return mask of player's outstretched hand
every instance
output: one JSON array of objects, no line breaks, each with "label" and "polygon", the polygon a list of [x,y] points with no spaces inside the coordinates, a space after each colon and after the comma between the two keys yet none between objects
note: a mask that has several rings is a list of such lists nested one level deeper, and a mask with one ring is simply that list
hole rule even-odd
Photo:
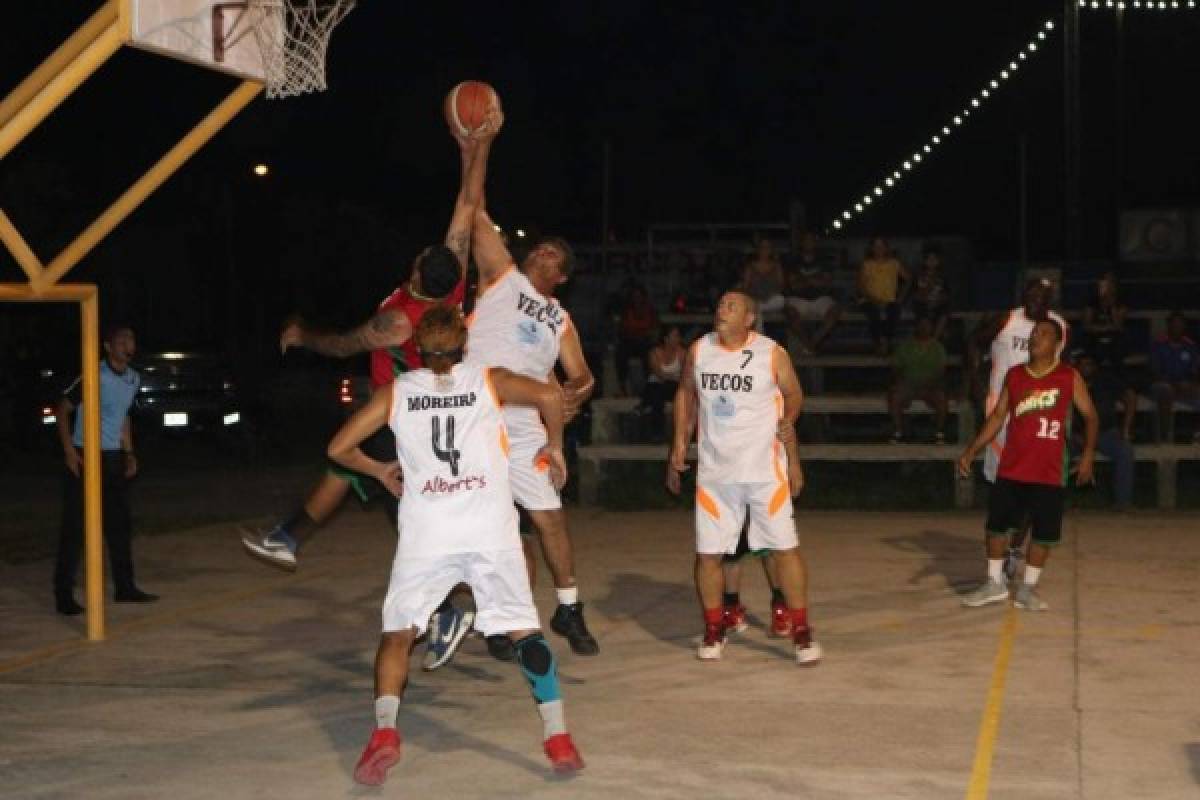
[{"label": "player's outstretched hand", "polygon": [[535,467],[546,466],[549,470],[549,476],[556,490],[561,490],[565,484],[568,476],[567,468],[564,455],[560,449],[547,444],[540,449],[534,459]]},{"label": "player's outstretched hand", "polygon": [[1081,486],[1094,483],[1094,457],[1090,457],[1085,455],[1073,470],[1076,476],[1076,485]]},{"label": "player's outstretched hand", "polygon": [[963,479],[968,479],[971,475],[971,469],[973,458],[973,454],[968,450],[962,453],[957,462],[957,468],[958,476]]},{"label": "player's outstretched hand", "polygon": [[805,484],[805,478],[802,466],[800,463],[788,464],[788,480],[791,497],[796,498],[802,491]]},{"label": "player's outstretched hand", "polygon": [[381,465],[381,469],[376,477],[383,486],[392,494],[398,498],[402,496],[403,492],[403,475],[399,460]]},{"label": "player's outstretched hand", "polygon": [[673,447],[670,456],[668,460],[665,480],[667,489],[673,494],[679,495],[681,489],[681,474],[689,469],[689,466],[686,459],[686,449],[681,450]]},{"label": "player's outstretched hand", "polygon": [[496,106],[488,111],[483,124],[469,134],[471,138],[478,139],[490,139],[495,137],[499,133],[503,126],[505,117],[498,101]]},{"label": "player's outstretched hand", "polygon": [[302,320],[297,316],[293,315],[286,320],[281,332],[279,341],[281,354],[286,354],[290,347],[298,347],[302,346]]}]

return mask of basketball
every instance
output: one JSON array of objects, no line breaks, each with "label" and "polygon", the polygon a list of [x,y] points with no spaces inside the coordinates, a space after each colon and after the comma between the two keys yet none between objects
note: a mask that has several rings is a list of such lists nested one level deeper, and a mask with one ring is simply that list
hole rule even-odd
[{"label": "basketball", "polygon": [[485,121],[490,110],[499,107],[499,97],[489,84],[478,81],[464,81],[455,86],[447,95],[444,108],[447,122],[453,132],[461,136],[466,136],[476,131]]}]

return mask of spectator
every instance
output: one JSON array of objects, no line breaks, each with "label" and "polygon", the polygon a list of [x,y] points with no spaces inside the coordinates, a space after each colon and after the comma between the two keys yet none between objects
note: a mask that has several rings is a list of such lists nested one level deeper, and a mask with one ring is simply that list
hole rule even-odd
[{"label": "spectator", "polygon": [[[816,236],[807,232],[802,238],[798,251],[792,259],[786,274],[787,297],[785,303],[785,311],[790,329],[800,341],[800,350],[803,355],[810,355],[820,348],[840,318],[842,310],[837,300],[832,269],[828,262],[821,259],[816,247]],[[814,335],[810,337],[804,323],[819,319],[821,323]]]},{"label": "spectator", "polygon": [[674,397],[682,371],[685,352],[680,328],[676,325],[668,325],[661,329],[657,343],[648,354],[649,373],[646,381],[640,410],[650,416],[652,430],[659,431],[665,436],[666,432],[664,408],[667,400]]},{"label": "spectator", "polygon": [[756,328],[763,330],[763,315],[782,310],[785,304],[783,293],[785,286],[784,274],[780,260],[775,252],[770,240],[764,237],[757,239],[755,254],[745,265],[742,272],[739,288],[754,299],[758,304],[758,313],[756,317]]},{"label": "spectator", "polygon": [[878,355],[886,355],[890,350],[899,316],[900,302],[903,298],[902,288],[910,282],[910,273],[892,254],[885,240],[881,237],[875,237],[871,242],[869,253],[861,265],[858,278],[858,289],[861,299],[860,307],[868,319],[871,336]]},{"label": "spectator", "polygon": [[937,246],[928,246],[924,249],[922,266],[914,281],[911,304],[914,315],[918,319],[924,317],[930,319],[933,324],[933,337],[943,341],[950,310],[950,298],[943,271],[941,253]]},{"label": "spectator", "polygon": [[630,383],[629,368],[630,361],[639,361],[645,374],[646,354],[652,344],[653,332],[658,325],[658,318],[644,287],[635,284],[629,290],[626,302],[620,314],[619,339],[616,354],[616,364],[618,381],[621,391],[628,395],[636,393]]},{"label": "spectator", "polygon": [[933,322],[927,317],[922,317],[917,320],[914,336],[899,345],[893,357],[893,381],[889,390],[888,401],[894,428],[891,440],[894,444],[903,441],[903,415],[914,399],[922,400],[935,414],[935,442],[942,445],[945,441],[944,429],[947,412],[947,398],[945,388],[945,372],[947,355],[943,345],[933,335]]},{"label": "spectator", "polygon": [[[1096,448],[1112,462],[1114,471],[1113,483],[1115,509],[1122,511],[1129,510],[1132,504],[1135,459],[1131,441],[1136,402],[1136,395],[1112,365],[1103,365],[1092,352],[1078,351],[1072,354],[1072,359],[1085,382],[1099,418],[1099,434]],[[1073,450],[1082,450],[1082,438],[1072,442]],[[1123,408],[1118,418],[1118,403]]]},{"label": "spectator", "polygon": [[1084,311],[1082,326],[1091,355],[1098,360],[1101,366],[1112,365],[1119,369],[1122,365],[1124,353],[1124,329],[1127,309],[1119,300],[1119,294],[1115,271],[1107,271],[1097,282],[1095,295]]},{"label": "spectator", "polygon": [[[1158,406],[1158,428],[1159,440],[1174,441],[1174,404],[1178,402],[1189,406],[1193,409],[1200,409],[1200,351],[1193,340],[1187,336],[1187,322],[1182,313],[1176,310],[1168,317],[1168,333],[1151,344],[1150,361],[1152,378],[1151,393]],[[1196,438],[1200,441],[1200,431],[1196,431]]]}]

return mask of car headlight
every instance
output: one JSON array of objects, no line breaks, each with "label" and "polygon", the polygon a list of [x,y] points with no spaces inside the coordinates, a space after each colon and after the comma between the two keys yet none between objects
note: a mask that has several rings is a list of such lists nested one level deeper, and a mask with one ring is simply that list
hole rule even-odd
[{"label": "car headlight", "polygon": [[240,423],[240,414],[237,410],[223,415],[223,423],[226,427]]}]

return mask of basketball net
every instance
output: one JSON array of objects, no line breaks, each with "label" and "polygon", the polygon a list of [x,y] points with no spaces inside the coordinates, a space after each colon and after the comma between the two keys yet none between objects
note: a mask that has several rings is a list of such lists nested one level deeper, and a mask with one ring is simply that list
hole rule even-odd
[{"label": "basketball net", "polygon": [[326,55],[332,31],[354,7],[356,0],[248,0],[249,6],[258,22],[253,28],[263,59],[267,98],[284,98],[326,89]]}]

